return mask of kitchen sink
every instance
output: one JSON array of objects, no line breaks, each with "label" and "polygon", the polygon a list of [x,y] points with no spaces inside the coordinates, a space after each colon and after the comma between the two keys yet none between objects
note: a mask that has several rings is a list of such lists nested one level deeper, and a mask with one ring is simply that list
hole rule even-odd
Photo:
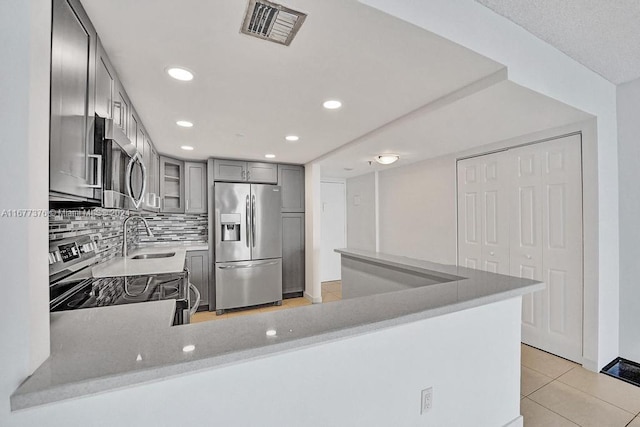
[{"label": "kitchen sink", "polygon": [[149,259],[164,258],[173,257],[175,254],[175,252],[170,252],[168,253],[156,253],[142,254],[134,256],[130,259],[136,260]]}]

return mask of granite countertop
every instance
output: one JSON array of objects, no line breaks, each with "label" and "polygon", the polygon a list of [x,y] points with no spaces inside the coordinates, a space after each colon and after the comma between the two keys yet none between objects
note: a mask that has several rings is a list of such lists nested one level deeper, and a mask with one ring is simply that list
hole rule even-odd
[{"label": "granite countertop", "polygon": [[[511,298],[544,289],[544,283],[464,268],[363,251],[339,250],[342,255],[405,270],[452,279],[448,282],[339,301],[188,325],[169,327],[173,309],[171,301],[165,301],[53,313],[51,333],[51,356],[11,395],[11,409],[16,410],[158,380],[172,376],[239,363],[249,359],[271,355],[434,317]],[[191,353],[182,350],[188,344],[196,347]]]},{"label": "granite countertop", "polygon": [[141,242],[137,244],[137,249],[156,248],[184,248],[187,252],[192,251],[204,251],[209,249],[209,244],[205,241],[159,241],[157,242]]},{"label": "granite countertop", "polygon": [[[179,247],[163,247],[152,246],[132,250],[126,258],[119,256],[93,267],[92,272],[93,277],[99,278],[104,277],[111,277],[141,275],[176,273],[183,271],[185,265],[186,249]],[[135,255],[150,254],[153,253],[174,253],[170,257],[147,259],[132,259]]]}]

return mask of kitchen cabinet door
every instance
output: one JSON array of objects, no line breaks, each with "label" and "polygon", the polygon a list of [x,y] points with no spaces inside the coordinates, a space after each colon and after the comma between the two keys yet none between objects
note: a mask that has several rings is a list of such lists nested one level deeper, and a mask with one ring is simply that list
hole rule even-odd
[{"label": "kitchen cabinet door", "polygon": [[185,209],[184,202],[184,162],[182,161],[162,156],[160,158],[160,180],[161,212],[166,213],[184,213]]},{"label": "kitchen cabinet door", "polygon": [[304,212],[305,208],[305,174],[303,166],[293,165],[278,165],[278,183],[281,187],[282,197],[282,212]]},{"label": "kitchen cabinet door", "polygon": [[146,194],[143,206],[146,211],[154,211],[156,206],[157,187],[153,181],[157,181],[157,171],[153,161],[154,159],[153,154],[153,150],[151,142],[147,136],[143,134],[144,141],[143,158],[143,162],[146,168],[147,174]]},{"label": "kitchen cabinet door", "polygon": [[194,162],[185,162],[185,213],[207,213],[207,168],[206,163]]},{"label": "kitchen cabinet door", "polygon": [[95,85],[96,89],[95,102],[95,113],[102,118],[113,119],[113,105],[116,80],[116,75],[115,70],[111,64],[107,55],[99,39],[98,38],[97,43],[96,70],[96,78]]},{"label": "kitchen cabinet door", "polygon": [[99,159],[93,155],[95,96],[95,75],[97,34],[79,1],[75,0],[54,0],[52,5],[51,76],[50,131],[50,191],[87,199],[95,199],[93,186],[98,182],[97,172]]},{"label": "kitchen cabinet door", "polygon": [[129,125],[130,105],[125,91],[120,81],[116,79],[116,92],[114,97],[113,110],[113,115],[114,123],[121,128],[126,135],[130,137],[129,130]]},{"label": "kitchen cabinet door", "polygon": [[247,181],[254,183],[276,184],[278,180],[278,175],[277,164],[267,163],[251,162],[247,162]]},{"label": "kitchen cabinet door", "polygon": [[209,264],[208,251],[188,251],[186,259],[187,268],[190,273],[190,282],[197,287],[201,296],[199,307],[204,308],[209,306]]},{"label": "kitchen cabinet door", "polygon": [[305,286],[305,226],[304,213],[282,213],[282,276],[283,294],[299,293],[304,292]]},{"label": "kitchen cabinet door", "polygon": [[247,162],[231,160],[224,160],[214,159],[214,180],[217,181],[239,182],[246,181],[247,166]]}]

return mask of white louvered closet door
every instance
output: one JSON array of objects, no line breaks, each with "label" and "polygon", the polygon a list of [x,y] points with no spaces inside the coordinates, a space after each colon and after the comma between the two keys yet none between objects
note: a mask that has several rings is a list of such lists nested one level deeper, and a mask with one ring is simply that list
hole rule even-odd
[{"label": "white louvered closet door", "polygon": [[507,187],[508,181],[508,164],[503,153],[496,153],[458,161],[458,232],[459,264],[471,268],[479,269],[496,273],[509,274],[509,208]]},{"label": "white louvered closet door", "polygon": [[519,200],[512,212],[511,255],[511,274],[523,277],[530,277],[546,282],[546,290],[523,297],[522,341],[536,347],[577,362],[582,362],[583,298],[583,267],[581,147],[579,134],[511,150],[512,161],[517,165],[518,171],[512,183],[512,192]]}]

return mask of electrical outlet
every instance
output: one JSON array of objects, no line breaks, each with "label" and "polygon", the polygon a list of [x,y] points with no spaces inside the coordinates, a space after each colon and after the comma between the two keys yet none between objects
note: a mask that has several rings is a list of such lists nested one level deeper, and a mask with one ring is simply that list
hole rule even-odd
[{"label": "electrical outlet", "polygon": [[433,389],[434,388],[431,387],[424,389],[421,392],[421,412],[419,413],[423,414],[431,410],[433,405]]}]

